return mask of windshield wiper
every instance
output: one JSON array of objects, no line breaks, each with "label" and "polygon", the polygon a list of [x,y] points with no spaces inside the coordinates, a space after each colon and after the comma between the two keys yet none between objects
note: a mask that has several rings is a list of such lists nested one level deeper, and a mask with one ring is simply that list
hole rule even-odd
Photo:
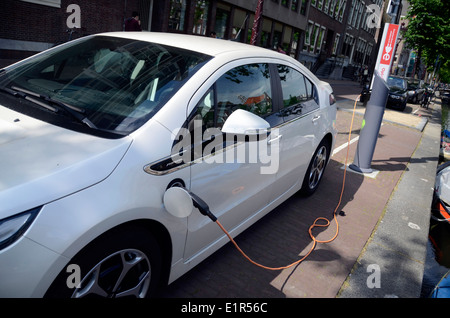
[{"label": "windshield wiper", "polygon": [[80,122],[86,125],[91,128],[97,129],[97,127],[84,115],[85,111],[84,109],[61,102],[53,99],[48,96],[39,94],[20,87],[15,86],[11,86],[11,89],[3,88],[3,90],[11,94],[22,97],[27,100],[56,113],[61,109],[65,111]]}]

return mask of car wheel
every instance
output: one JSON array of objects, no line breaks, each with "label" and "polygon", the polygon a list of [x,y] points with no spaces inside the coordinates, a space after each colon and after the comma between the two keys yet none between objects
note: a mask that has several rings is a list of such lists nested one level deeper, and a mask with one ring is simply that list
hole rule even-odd
[{"label": "car wheel", "polygon": [[[68,298],[103,297],[108,298],[131,297],[140,298],[151,297],[156,291],[161,271],[161,256],[159,247],[156,241],[148,231],[140,227],[132,226],[115,229],[103,235],[90,244],[72,259],[67,266],[63,269],[49,289],[45,297]],[[79,269],[79,275],[74,269]]]},{"label": "car wheel", "polygon": [[407,103],[405,102],[401,105],[400,110],[402,112],[406,109]]},{"label": "car wheel", "polygon": [[326,167],[330,153],[330,146],[328,141],[323,140],[319,145],[315,152],[309,165],[302,184],[301,193],[306,196],[312,195],[317,189],[319,185]]}]

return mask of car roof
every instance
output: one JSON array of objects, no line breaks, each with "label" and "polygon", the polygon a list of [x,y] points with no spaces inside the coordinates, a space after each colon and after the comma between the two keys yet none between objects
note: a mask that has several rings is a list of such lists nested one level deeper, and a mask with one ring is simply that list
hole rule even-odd
[{"label": "car roof", "polygon": [[239,42],[214,38],[203,36],[171,33],[149,32],[144,31],[142,32],[111,32],[98,34],[98,35],[109,36],[133,39],[161,44],[198,52],[209,55],[214,56],[229,52],[240,52],[244,56],[252,56],[271,57],[284,58],[282,57],[291,58],[286,55],[264,48]]},{"label": "car roof", "polygon": [[257,46],[234,41],[214,38],[205,36],[170,33],[141,31],[143,32],[111,32],[96,34],[98,35],[125,38],[156,43],[193,51],[209,55],[215,57],[221,56],[226,59],[230,59],[252,57],[275,58],[280,61],[282,60],[288,63],[297,65],[301,69],[303,73],[308,75],[310,79],[313,79],[332,92],[331,86],[328,83],[318,80],[313,73],[297,60],[286,54],[283,54],[276,51]]}]

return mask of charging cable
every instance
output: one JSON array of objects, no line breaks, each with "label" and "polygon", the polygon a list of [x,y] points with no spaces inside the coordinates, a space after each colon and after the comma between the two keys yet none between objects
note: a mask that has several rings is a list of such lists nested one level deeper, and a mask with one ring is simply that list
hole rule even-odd
[{"label": "charging cable", "polygon": [[[315,227],[328,227],[331,221],[324,217],[318,217],[309,228],[309,234],[313,242],[311,249],[307,253],[307,254],[300,259],[286,266],[278,267],[270,267],[262,265],[254,261],[248,256],[242,250],[228,232],[222,225],[217,218],[209,209],[208,205],[199,197],[191,192],[188,193],[192,196],[193,204],[203,215],[207,216],[220,227],[241,254],[251,263],[262,268],[275,271],[289,268],[298,264],[305,260],[312,252],[318,243],[329,243],[335,240],[339,232],[339,224],[337,218],[338,210],[341,204],[345,187],[347,167],[349,154],[351,135],[355,113],[357,103],[359,96],[355,99],[351,121],[347,146],[347,152],[345,161],[344,172],[340,196],[338,203],[333,213],[333,217],[336,223],[336,231],[333,237],[327,240],[319,240],[314,236],[312,232]],[[317,223],[322,221],[325,223]]]}]

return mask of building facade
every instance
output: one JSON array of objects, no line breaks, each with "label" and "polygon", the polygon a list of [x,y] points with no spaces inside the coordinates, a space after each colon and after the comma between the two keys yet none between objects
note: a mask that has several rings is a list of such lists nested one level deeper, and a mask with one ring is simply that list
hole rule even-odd
[{"label": "building facade", "polygon": [[[200,0],[169,0],[167,1],[154,1],[153,9],[152,31],[171,32],[176,32],[209,36],[211,32],[215,32],[218,38],[250,43],[252,28],[258,0],[230,0],[226,1]],[[297,59],[300,51],[300,40],[305,30],[307,22],[307,0],[265,0],[263,7],[263,16],[259,34],[256,45],[272,49],[276,49],[278,45],[286,52]]]},{"label": "building facade", "polygon": [[[0,30],[0,59],[21,59],[46,49],[58,43],[66,41],[70,38],[75,38],[89,34],[112,31],[119,31],[123,29],[124,20],[138,5],[138,0],[17,0],[0,0],[0,18],[3,22],[3,26]],[[68,32],[68,27],[76,23],[77,27],[72,28],[73,33]]]},{"label": "building facade", "polygon": [[[124,20],[131,15],[131,11],[139,11],[142,29],[146,31],[172,32],[208,36],[213,32],[221,39],[250,43],[255,12],[258,0],[2,0],[0,15],[5,24],[11,27],[0,29],[0,59],[22,58],[50,47],[56,43],[69,40],[69,36],[66,31],[79,13],[79,24],[74,29],[73,38],[94,33],[123,30]],[[300,61],[315,72],[321,71],[324,78],[328,76],[337,64],[347,69],[372,64],[375,44],[375,31],[365,23],[368,17],[367,6],[373,4],[382,6],[383,0],[264,0],[262,20],[256,45],[272,49],[280,49]],[[347,71],[342,74],[352,73]]]}]

